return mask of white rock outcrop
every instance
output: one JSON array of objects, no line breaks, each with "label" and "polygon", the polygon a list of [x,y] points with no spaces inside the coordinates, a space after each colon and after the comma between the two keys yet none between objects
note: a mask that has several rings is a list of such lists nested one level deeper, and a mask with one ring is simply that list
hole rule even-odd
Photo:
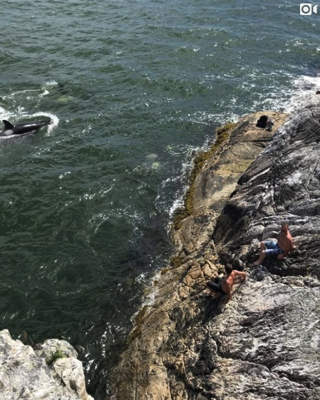
[{"label": "white rock outcrop", "polygon": [[[73,347],[66,341],[51,339],[47,340],[43,345],[37,345],[37,350],[34,350],[31,346],[25,345],[19,340],[13,340],[8,330],[2,330],[0,333],[0,400],[16,400],[21,399],[40,400],[94,400],[91,396],[87,394],[86,390],[84,374],[82,364],[77,358],[77,353]],[[61,356],[54,361],[52,356],[58,352]],[[47,363],[51,360],[51,366]]]}]

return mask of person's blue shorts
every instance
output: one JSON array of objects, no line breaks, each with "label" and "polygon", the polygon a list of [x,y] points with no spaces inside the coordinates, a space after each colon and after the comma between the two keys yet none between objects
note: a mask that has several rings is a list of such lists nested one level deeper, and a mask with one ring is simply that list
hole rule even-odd
[{"label": "person's blue shorts", "polygon": [[278,247],[277,243],[273,241],[266,241],[264,242],[266,247],[265,251],[264,251],[266,255],[272,255],[277,256],[282,253],[283,253],[283,251],[282,249]]}]

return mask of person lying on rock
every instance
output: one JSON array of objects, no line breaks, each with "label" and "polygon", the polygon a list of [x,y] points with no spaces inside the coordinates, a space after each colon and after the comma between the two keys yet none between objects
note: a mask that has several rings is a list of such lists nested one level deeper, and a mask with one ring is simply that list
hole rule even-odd
[{"label": "person lying on rock", "polygon": [[260,242],[260,254],[259,259],[252,265],[256,266],[262,263],[266,256],[267,255],[275,256],[279,260],[283,258],[290,252],[294,249],[294,247],[291,234],[290,234],[287,223],[283,223],[279,234],[277,242],[271,241],[264,241]]},{"label": "person lying on rock", "polygon": [[246,273],[238,271],[232,269],[232,266],[228,265],[225,267],[226,277],[222,278],[216,277],[206,283],[207,286],[210,290],[210,295],[215,298],[221,295],[227,295],[227,303],[231,298],[231,292],[234,284],[239,282],[239,279],[243,283],[246,279]]}]

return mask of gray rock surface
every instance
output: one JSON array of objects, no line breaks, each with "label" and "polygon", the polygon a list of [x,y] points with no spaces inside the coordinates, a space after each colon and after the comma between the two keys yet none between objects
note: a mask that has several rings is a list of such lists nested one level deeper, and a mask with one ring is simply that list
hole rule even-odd
[{"label": "gray rock surface", "polygon": [[[8,330],[2,330],[0,333],[0,400],[12,400],[25,399],[36,400],[40,399],[49,400],[93,400],[93,398],[86,393],[84,375],[81,362],[76,359],[77,353],[68,342],[54,339],[47,340],[43,345],[37,345],[37,350],[34,351],[30,346],[25,345],[19,340],[13,340],[10,335]],[[49,369],[48,361],[58,349],[65,356],[53,362]]]},{"label": "gray rock surface", "polygon": [[[320,148],[320,107],[316,105],[310,105],[289,121],[279,130],[270,146],[260,154],[255,163],[251,165],[241,178],[237,189],[227,204],[221,216],[222,223],[218,225],[214,235],[215,240],[230,253],[235,249],[239,254],[250,244],[254,238],[262,239],[275,237],[281,222],[288,221],[297,251],[282,263],[270,263],[271,270],[282,275],[312,274],[319,277],[319,259],[320,249],[318,245],[320,222],[319,216],[320,206],[320,166],[319,162]],[[236,222],[237,232],[230,225]]]},{"label": "gray rock surface", "polygon": [[[181,266],[164,274],[158,284],[158,293],[154,304],[144,315],[138,332],[115,371],[113,382],[116,400],[203,400],[212,399],[235,400],[320,400],[320,303],[319,262],[320,242],[320,105],[308,106],[279,128],[268,146],[266,138],[259,142],[258,132],[251,133],[256,115],[242,119],[232,133],[228,145],[208,163],[197,179],[199,186],[195,193],[195,214],[185,220],[180,230],[172,233],[177,249],[176,256],[181,258]],[[223,299],[210,299],[204,284],[211,275],[218,273],[222,266],[235,258],[242,260],[248,273],[247,281],[235,289],[231,300],[227,305]],[[297,249],[283,260],[268,259],[258,271],[251,266],[258,256],[260,239],[275,238],[283,221],[287,221]],[[238,156],[240,166],[244,148],[247,155],[260,142],[260,150],[251,155],[254,161],[234,184],[228,175],[227,188],[222,186],[221,172],[232,156],[234,165]],[[244,147],[245,138],[251,138]]]}]

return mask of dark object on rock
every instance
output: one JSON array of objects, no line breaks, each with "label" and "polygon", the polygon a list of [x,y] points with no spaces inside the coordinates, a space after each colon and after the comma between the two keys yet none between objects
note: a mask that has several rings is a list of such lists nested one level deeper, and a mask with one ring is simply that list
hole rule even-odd
[{"label": "dark object on rock", "polygon": [[320,95],[320,90],[317,90],[316,93],[316,95]]},{"label": "dark object on rock", "polygon": [[257,120],[256,126],[261,128],[266,129],[269,131],[273,130],[272,129],[272,127],[273,123],[272,120],[267,117],[269,116],[263,115]]},{"label": "dark object on rock", "polygon": [[258,120],[256,125],[257,127],[266,128],[267,123],[268,119],[269,118],[265,115],[262,115]]},{"label": "dark object on rock", "polygon": [[245,266],[244,262],[242,261],[238,258],[234,258],[232,262],[232,265],[233,269],[238,271],[242,271],[244,270],[244,266]]},{"label": "dark object on rock", "polygon": [[206,284],[209,289],[213,291],[222,295],[226,295],[226,292],[222,289],[221,284],[221,283],[223,280],[222,278],[217,277],[213,280],[215,281],[208,281]]},{"label": "dark object on rock", "polygon": [[257,281],[261,281],[266,277],[264,276],[270,275],[270,273],[266,267],[262,265],[258,265],[254,271],[251,275],[252,278]]}]

